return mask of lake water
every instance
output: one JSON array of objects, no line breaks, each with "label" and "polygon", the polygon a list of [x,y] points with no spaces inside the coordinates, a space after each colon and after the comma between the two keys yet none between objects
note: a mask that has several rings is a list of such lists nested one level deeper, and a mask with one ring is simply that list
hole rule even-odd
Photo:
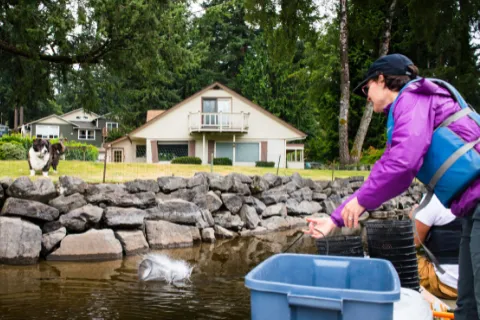
[{"label": "lake water", "polygon": [[[175,286],[156,281],[143,282],[138,279],[137,270],[143,256],[127,257],[123,260],[93,263],[52,262],[44,261],[32,266],[14,266],[0,265],[0,319],[200,319],[229,319],[233,320],[250,318],[250,298],[249,291],[244,285],[244,277],[253,268],[268,257],[285,249],[302,234],[298,231],[293,230],[253,237],[219,241],[213,245],[203,243],[191,248],[164,250],[158,252],[167,254],[176,259],[183,259],[195,265],[191,279],[191,283]],[[310,237],[304,236],[288,251],[299,253],[315,253],[314,241]]]}]

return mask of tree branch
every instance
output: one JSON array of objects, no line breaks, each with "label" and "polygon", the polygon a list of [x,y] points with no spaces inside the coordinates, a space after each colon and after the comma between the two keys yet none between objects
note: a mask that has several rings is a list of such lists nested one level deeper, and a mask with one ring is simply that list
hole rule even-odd
[{"label": "tree branch", "polygon": [[0,39],[0,51],[8,52],[8,53],[19,56],[29,59],[38,59],[44,61],[55,63],[65,64],[88,63],[99,63],[102,56],[103,56],[110,51],[109,44],[110,44],[110,40],[105,41],[102,45],[95,49],[85,54],[71,56],[65,55],[50,55],[38,53],[34,53],[22,50],[11,44],[5,41]]}]

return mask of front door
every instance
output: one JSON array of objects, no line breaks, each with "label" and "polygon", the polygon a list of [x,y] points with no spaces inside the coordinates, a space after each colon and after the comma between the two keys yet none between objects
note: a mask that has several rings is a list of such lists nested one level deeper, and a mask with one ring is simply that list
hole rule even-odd
[{"label": "front door", "polygon": [[113,162],[120,163],[118,162],[123,162],[124,157],[123,156],[123,150],[121,149],[114,149],[113,152]]}]

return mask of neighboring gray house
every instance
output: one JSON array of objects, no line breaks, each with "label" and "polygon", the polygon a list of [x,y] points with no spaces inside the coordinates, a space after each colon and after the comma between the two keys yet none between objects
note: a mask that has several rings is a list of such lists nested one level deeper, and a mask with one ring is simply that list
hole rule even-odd
[{"label": "neighboring gray house", "polygon": [[102,147],[104,130],[118,129],[118,123],[108,118],[108,115],[100,116],[91,112],[87,112],[81,108],[62,115],[51,115],[41,119],[25,124],[22,128],[22,134],[38,138],[50,139],[57,138],[63,139],[65,138],[69,141],[77,141],[94,145],[98,147]]}]

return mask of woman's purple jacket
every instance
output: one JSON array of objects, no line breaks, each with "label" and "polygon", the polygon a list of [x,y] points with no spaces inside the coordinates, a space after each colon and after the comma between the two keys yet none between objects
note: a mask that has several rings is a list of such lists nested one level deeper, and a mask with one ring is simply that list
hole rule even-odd
[{"label": "woman's purple jacket", "polygon": [[[373,210],[379,207],[383,203],[407,190],[422,165],[424,156],[430,145],[434,129],[452,114],[460,110],[459,106],[451,97],[447,90],[427,80],[423,79],[410,85],[398,98],[393,114],[395,124],[392,135],[392,141],[390,145],[387,144],[384,154],[375,164],[368,178],[360,189],[359,189],[332,213],[331,218],[338,227],[345,226],[341,214],[346,203],[357,196],[358,203],[367,210]],[[451,207],[452,213],[459,217],[468,215],[480,200],[480,179],[476,179],[463,193],[452,202]],[[480,137],[480,127],[470,117],[466,116],[450,124],[449,128],[464,140],[470,142]],[[476,144],[475,149],[480,153],[480,144]],[[387,115],[391,105],[384,110]]]}]

